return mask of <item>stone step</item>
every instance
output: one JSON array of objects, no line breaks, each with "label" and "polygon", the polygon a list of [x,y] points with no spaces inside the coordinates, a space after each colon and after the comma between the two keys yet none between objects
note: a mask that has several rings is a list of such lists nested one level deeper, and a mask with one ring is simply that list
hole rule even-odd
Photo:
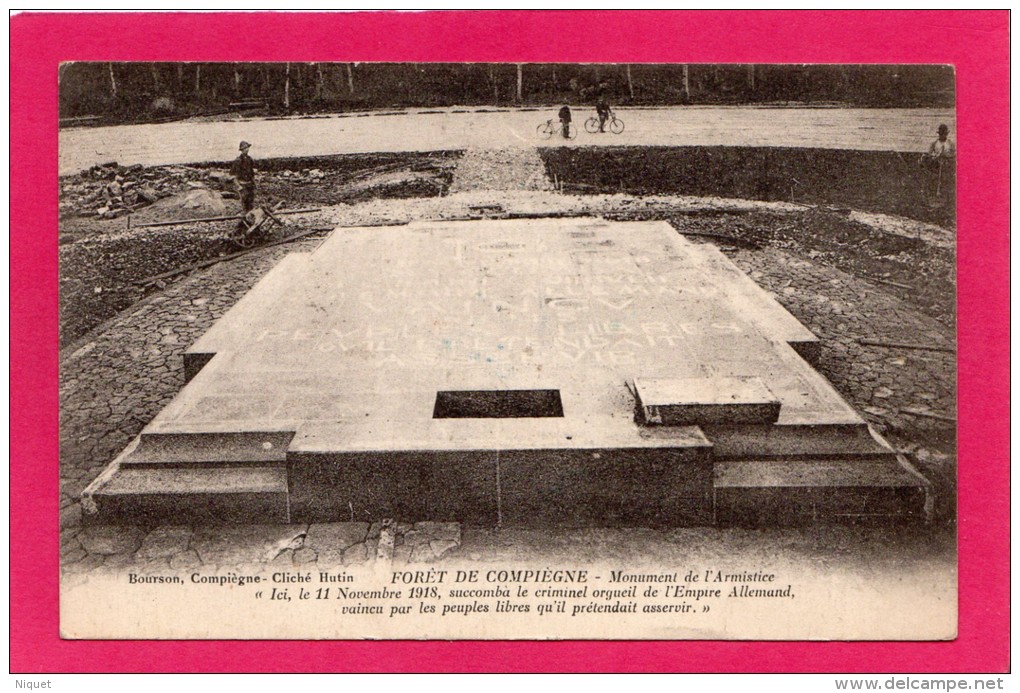
[{"label": "stone step", "polygon": [[263,432],[229,432],[175,433],[143,432],[135,449],[121,459],[120,464],[125,467],[160,467],[164,468],[212,465],[283,465],[286,461],[287,450],[294,435],[293,431],[267,431]]},{"label": "stone step", "polygon": [[789,460],[767,459],[716,461],[714,467],[714,509],[716,525],[763,526],[809,524],[821,521],[840,522],[868,522],[923,521],[929,518],[932,499],[928,482],[907,462],[893,453],[847,459],[803,459]]},{"label": "stone step", "polygon": [[224,466],[214,468],[150,468],[118,467],[88,491],[82,502],[87,512],[82,516],[90,523],[147,525],[165,523],[170,519],[180,524],[250,523],[256,521],[270,523],[289,523],[287,468],[280,466]]},{"label": "stone step", "polygon": [[849,423],[819,423],[784,425],[701,425],[701,430],[712,443],[714,457],[718,460],[737,460],[771,458],[821,458],[888,454],[892,450],[875,437],[865,422]]}]

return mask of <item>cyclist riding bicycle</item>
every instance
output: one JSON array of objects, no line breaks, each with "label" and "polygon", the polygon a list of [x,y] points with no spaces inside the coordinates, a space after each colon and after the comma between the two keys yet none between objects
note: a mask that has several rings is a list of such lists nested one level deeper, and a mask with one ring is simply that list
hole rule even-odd
[{"label": "cyclist riding bicycle", "polygon": [[599,133],[605,133],[605,124],[609,118],[611,113],[611,110],[604,96],[600,96],[595,106],[599,121]]},{"label": "cyclist riding bicycle", "polygon": [[561,123],[562,137],[569,140],[569,128],[571,121],[571,111],[569,106],[564,105],[559,111],[558,117]]}]

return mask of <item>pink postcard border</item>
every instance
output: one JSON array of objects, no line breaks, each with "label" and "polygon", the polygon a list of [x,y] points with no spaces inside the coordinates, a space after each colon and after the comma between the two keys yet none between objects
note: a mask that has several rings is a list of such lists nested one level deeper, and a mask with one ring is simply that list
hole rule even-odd
[{"label": "pink postcard border", "polygon": [[[620,672],[1003,672],[1009,667],[1009,238],[1009,16],[1007,11],[739,11],[647,12],[452,11],[416,13],[19,14],[10,23],[11,511],[10,671],[15,672],[565,671]],[[630,642],[72,641],[59,638],[58,595],[57,65],[67,60],[364,61],[935,63],[957,67],[959,379],[959,637],[950,642]]]}]

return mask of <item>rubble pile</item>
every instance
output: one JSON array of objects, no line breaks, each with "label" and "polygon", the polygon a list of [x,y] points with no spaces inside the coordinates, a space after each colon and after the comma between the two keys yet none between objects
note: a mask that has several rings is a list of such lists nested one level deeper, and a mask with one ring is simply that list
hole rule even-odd
[{"label": "rubble pile", "polygon": [[351,162],[355,165],[340,168],[329,164],[323,167],[291,165],[290,168],[262,170],[258,174],[259,195],[268,198],[286,198],[291,204],[308,205],[354,203],[379,197],[409,199],[441,196],[448,189],[455,164],[448,156],[425,157],[418,155],[411,158],[403,157],[396,161],[388,160],[381,164],[367,167],[358,165],[366,162]]},{"label": "rubble pile", "polygon": [[412,162],[399,162],[352,173],[331,171],[327,172],[317,168],[289,169],[262,174],[266,183],[280,183],[303,186],[326,182],[333,184],[336,190],[347,193],[356,193],[366,190],[422,181],[431,182],[453,166],[434,165],[434,166],[416,165]]},{"label": "rubble pile", "polygon": [[230,174],[224,171],[203,169],[180,165],[146,168],[139,164],[124,166],[112,161],[61,179],[59,211],[62,216],[72,215],[110,219],[120,217],[147,206],[161,199],[178,194],[190,188],[212,188],[222,190],[221,197],[228,198],[237,197]]},{"label": "rubble pile", "polygon": [[278,178],[299,184],[307,184],[321,181],[326,177],[326,173],[319,169],[306,169],[298,171],[290,170],[283,170],[276,174]]}]

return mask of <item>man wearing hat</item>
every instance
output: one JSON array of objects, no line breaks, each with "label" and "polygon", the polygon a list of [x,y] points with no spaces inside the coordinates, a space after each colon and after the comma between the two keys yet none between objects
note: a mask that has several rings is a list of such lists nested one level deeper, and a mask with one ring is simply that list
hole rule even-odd
[{"label": "man wearing hat", "polygon": [[949,127],[945,124],[940,124],[937,131],[938,137],[931,145],[927,154],[921,156],[922,166],[926,169],[928,178],[926,185],[928,195],[933,206],[940,205],[945,199],[953,196],[955,189],[955,145],[949,137]]},{"label": "man wearing hat", "polygon": [[233,162],[230,172],[237,184],[239,196],[245,215],[253,209],[255,198],[254,163],[248,152],[251,145],[245,141],[241,141],[239,146],[240,154]]}]

